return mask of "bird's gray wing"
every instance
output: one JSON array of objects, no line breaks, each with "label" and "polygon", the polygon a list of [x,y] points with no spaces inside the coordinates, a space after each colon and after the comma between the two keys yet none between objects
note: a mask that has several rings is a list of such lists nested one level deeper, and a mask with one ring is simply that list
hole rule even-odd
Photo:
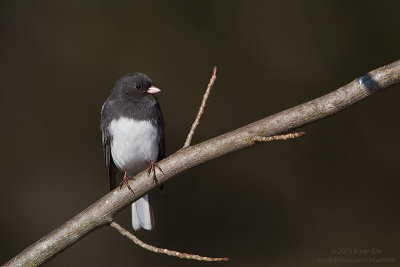
[{"label": "bird's gray wing", "polygon": [[[159,110],[159,113],[156,115],[159,116],[158,135],[159,133],[160,139],[158,149],[158,155],[157,162],[165,158],[165,137],[164,122],[163,117],[161,111],[161,109],[157,109]],[[164,185],[162,185],[157,188],[162,192],[164,191]]]},{"label": "bird's gray wing", "polygon": [[106,138],[103,142],[104,155],[107,174],[109,181],[110,190],[112,190],[116,188],[116,171],[117,171],[116,167],[112,158],[111,151],[111,146],[110,141],[111,143],[111,138]]},{"label": "bird's gray wing", "polygon": [[104,104],[101,111],[101,129],[102,133],[103,149],[106,168],[107,174],[109,181],[110,190],[112,190],[116,188],[116,175],[117,169],[115,164],[114,163],[111,152],[111,140],[112,138],[108,130],[108,126],[109,122],[106,115],[108,108],[107,110],[107,106],[109,103],[108,99]]},{"label": "bird's gray wing", "polygon": [[160,138],[159,147],[158,145],[159,152],[157,160],[157,162],[165,158],[165,141],[164,130],[162,130],[162,134]]}]

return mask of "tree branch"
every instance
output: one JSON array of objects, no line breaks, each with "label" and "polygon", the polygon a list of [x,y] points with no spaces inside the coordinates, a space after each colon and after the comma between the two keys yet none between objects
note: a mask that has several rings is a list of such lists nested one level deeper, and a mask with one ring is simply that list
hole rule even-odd
[{"label": "tree branch", "polygon": [[[266,137],[289,131],[293,129],[327,117],[353,105],[380,90],[400,82],[400,60],[375,70],[326,95],[260,120],[235,130],[190,147],[184,148],[165,159],[157,163],[163,170],[164,174],[157,170],[157,176],[159,183],[163,183],[178,174],[193,167],[227,154],[247,148],[258,143],[256,136]],[[89,207],[23,251],[4,265],[6,266],[36,266],[47,261],[93,231],[103,226],[111,224],[114,215],[152,189],[158,186],[153,183],[152,177],[148,177],[147,172],[143,171],[136,176],[134,181],[130,181],[130,185],[137,194],[133,195],[125,185],[122,189],[115,189],[94,203]]]}]

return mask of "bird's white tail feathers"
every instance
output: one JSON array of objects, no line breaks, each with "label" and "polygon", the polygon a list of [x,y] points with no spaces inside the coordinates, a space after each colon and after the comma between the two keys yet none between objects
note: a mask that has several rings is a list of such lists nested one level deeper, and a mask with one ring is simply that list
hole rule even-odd
[{"label": "bird's white tail feathers", "polygon": [[149,198],[147,194],[132,204],[132,226],[134,230],[138,230],[141,228],[143,228],[147,230],[152,230],[154,227],[154,219],[152,209],[149,202]]}]

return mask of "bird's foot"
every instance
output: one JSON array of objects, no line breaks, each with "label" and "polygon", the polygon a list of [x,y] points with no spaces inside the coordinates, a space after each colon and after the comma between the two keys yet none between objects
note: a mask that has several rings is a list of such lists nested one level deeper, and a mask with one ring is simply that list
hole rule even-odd
[{"label": "bird's foot", "polygon": [[150,166],[148,171],[148,175],[149,177],[152,172],[153,172],[153,180],[154,184],[157,184],[158,182],[156,176],[155,169],[156,167],[164,174],[163,170],[152,160],[150,162]]},{"label": "bird's foot", "polygon": [[130,180],[134,180],[134,178],[127,175],[127,170],[126,172],[125,170],[123,179],[120,184],[120,190],[124,184],[127,186],[130,191],[132,191],[133,194],[135,194],[131,187],[130,186],[128,182]]}]

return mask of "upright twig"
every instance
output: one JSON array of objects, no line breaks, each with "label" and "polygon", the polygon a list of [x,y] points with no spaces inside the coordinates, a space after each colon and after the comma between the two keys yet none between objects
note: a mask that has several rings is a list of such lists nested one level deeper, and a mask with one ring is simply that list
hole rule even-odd
[{"label": "upright twig", "polygon": [[201,256],[192,254],[184,253],[163,248],[159,248],[145,243],[139,239],[134,235],[117,223],[113,221],[110,225],[112,227],[119,231],[121,234],[125,236],[136,244],[152,252],[165,254],[170,256],[174,256],[179,258],[196,260],[201,261],[207,261],[211,262],[216,261],[227,261],[230,259],[226,257],[221,258],[217,258]]},{"label": "upright twig", "polygon": [[[164,173],[157,176],[159,183],[163,183],[186,170],[217,158],[252,146],[259,142],[253,140],[257,136],[271,136],[290,131],[294,129],[322,119],[348,108],[372,95],[376,92],[396,84],[400,83],[400,60],[372,71],[358,78],[338,89],[328,94],[265,118],[196,145],[179,150],[165,159],[157,163],[162,168]],[[158,186],[153,183],[153,178],[147,176],[147,171],[144,171],[135,176],[135,180],[129,182],[136,195],[133,195],[127,187],[118,188],[110,192],[74,217],[21,252],[3,266],[36,266],[44,263],[63,251],[90,233],[99,228],[110,224],[116,214],[149,191]]]},{"label": "upright twig", "polygon": [[204,112],[205,107],[212,88],[214,84],[217,77],[216,75],[217,69],[216,65],[215,67],[214,65],[212,76],[211,77],[208,85],[198,112],[195,120],[188,134],[185,142],[183,148],[190,146],[190,144],[196,129]]}]

